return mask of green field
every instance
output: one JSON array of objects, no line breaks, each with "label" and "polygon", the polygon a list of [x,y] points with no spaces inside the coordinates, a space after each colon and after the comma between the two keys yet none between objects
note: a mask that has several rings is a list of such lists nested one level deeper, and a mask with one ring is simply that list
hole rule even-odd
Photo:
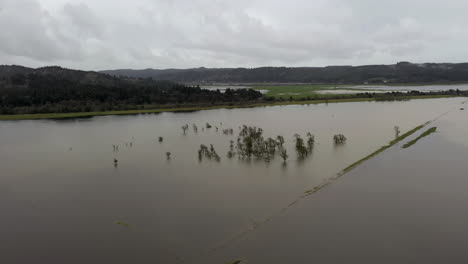
[{"label": "green field", "polygon": [[308,96],[313,97],[319,97],[324,96],[314,92],[321,90],[326,90],[346,87],[343,85],[316,85],[312,84],[308,85],[304,84],[299,84],[295,85],[272,85],[264,86],[262,85],[254,86],[253,89],[258,90],[265,90],[269,91],[265,93],[265,95],[277,98],[283,98],[287,99],[291,97],[295,99],[299,98],[303,98]]},{"label": "green field", "polygon": [[[353,88],[353,85],[341,85],[319,84],[293,84],[289,85],[257,85],[252,87],[253,89],[258,90],[268,90],[264,95],[277,98],[289,99],[291,97],[294,99],[308,98],[323,99],[338,95],[336,94],[320,94],[315,92],[322,90],[331,90],[338,89],[355,90],[357,94],[362,91],[370,91],[365,89]],[[343,96],[349,95],[351,94],[343,94]]]},{"label": "green field", "polygon": [[[312,99],[325,99],[340,94],[320,94],[316,91],[325,90],[331,90],[338,89],[353,90],[357,93],[364,92],[372,92],[372,90],[359,88],[353,88],[357,85],[349,84],[341,84],[337,85],[331,84],[280,84],[278,85],[256,85],[252,86],[253,89],[258,90],[268,90],[264,95],[276,98],[281,98],[288,99],[291,97],[294,99],[298,99],[310,97]],[[385,86],[419,86],[442,85],[454,85],[453,89],[456,89],[456,85],[460,85],[464,83],[457,84],[459,83],[434,83],[430,84],[424,83],[410,83],[406,84],[385,84]],[[377,84],[368,86],[371,87],[383,86],[383,84]],[[363,87],[368,85],[358,85],[359,87]],[[352,94],[341,94],[343,96],[350,95]]]}]

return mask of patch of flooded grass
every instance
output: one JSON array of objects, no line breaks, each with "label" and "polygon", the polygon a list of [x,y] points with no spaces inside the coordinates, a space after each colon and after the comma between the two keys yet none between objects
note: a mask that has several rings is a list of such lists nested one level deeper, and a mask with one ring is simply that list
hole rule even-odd
[{"label": "patch of flooded grass", "polygon": [[225,263],[228,264],[239,264],[243,261],[239,260],[236,260],[231,262]]},{"label": "patch of flooded grass", "polygon": [[115,224],[125,227],[130,227],[130,224],[127,223],[122,221],[115,221]]},{"label": "patch of flooded grass", "polygon": [[413,145],[419,140],[422,138],[427,136],[437,131],[437,127],[433,127],[427,130],[419,136],[413,140],[410,141],[403,145],[402,148],[408,148]]}]

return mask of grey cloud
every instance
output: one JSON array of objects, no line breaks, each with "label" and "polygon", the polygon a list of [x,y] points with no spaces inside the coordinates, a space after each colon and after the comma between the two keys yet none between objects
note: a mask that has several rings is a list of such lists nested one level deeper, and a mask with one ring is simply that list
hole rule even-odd
[{"label": "grey cloud", "polygon": [[31,66],[58,64],[68,67],[84,69],[198,67],[250,67],[270,65],[299,66],[318,66],[344,64],[393,63],[404,59],[417,62],[434,61],[468,61],[468,54],[464,53],[464,44],[468,39],[467,31],[464,26],[468,21],[463,12],[468,9],[468,3],[455,0],[439,1],[435,0],[393,1],[358,0],[292,0],[288,1],[256,0],[240,0],[236,1],[220,0],[137,0],[133,1],[115,0],[83,0],[79,2],[68,0],[0,0],[0,63],[25,63]]},{"label": "grey cloud", "polygon": [[88,6],[82,3],[78,4],[74,4],[66,3],[63,8],[64,12],[64,15],[70,19],[71,25],[69,29],[73,28],[73,29],[78,37],[93,38],[99,38],[103,37],[103,29],[102,27],[103,21],[100,21],[98,18]]},{"label": "grey cloud", "polygon": [[16,56],[23,56],[41,60],[56,56],[57,52],[54,48],[53,40],[49,37],[49,33],[46,26],[48,17],[47,13],[40,9],[40,5],[34,1],[22,1],[4,0],[0,2],[0,33],[0,52]]}]

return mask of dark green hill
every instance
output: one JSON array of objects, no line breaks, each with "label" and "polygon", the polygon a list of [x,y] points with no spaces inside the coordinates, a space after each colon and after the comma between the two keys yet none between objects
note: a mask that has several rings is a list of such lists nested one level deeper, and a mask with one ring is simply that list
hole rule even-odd
[{"label": "dark green hill", "polygon": [[461,63],[457,64],[447,63],[435,63],[415,64],[407,62],[402,62],[392,65],[343,66],[313,67],[272,67],[250,68],[210,68],[176,69],[159,70],[155,69],[133,70],[111,70],[102,72],[116,76],[122,76],[146,78],[150,77],[156,80],[169,80],[187,83],[210,83],[214,82],[221,83],[309,83],[332,84],[395,83],[423,83],[446,82],[468,82],[468,63]]},{"label": "dark green hill", "polygon": [[46,67],[35,69],[18,66],[8,66],[2,65],[0,69],[0,114],[64,112],[79,112],[138,109],[142,107],[183,104],[207,104],[254,101],[262,97],[260,92],[248,89],[230,90],[225,92],[205,90],[195,86],[188,86],[169,81],[156,81],[151,79],[131,78],[127,77],[121,78],[97,72],[72,70],[59,67]]}]

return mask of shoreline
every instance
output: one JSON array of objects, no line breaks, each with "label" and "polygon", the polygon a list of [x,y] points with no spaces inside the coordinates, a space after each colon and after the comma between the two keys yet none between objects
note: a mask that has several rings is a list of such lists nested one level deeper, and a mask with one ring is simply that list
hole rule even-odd
[{"label": "shoreline", "polygon": [[[200,106],[163,108],[151,109],[123,110],[110,111],[90,112],[57,113],[18,114],[4,115],[0,115],[0,121],[30,120],[47,119],[57,119],[82,118],[98,116],[121,115],[132,115],[156,113],[171,112],[186,112],[206,110],[226,109],[249,108],[273,106],[292,105],[318,104],[329,103],[369,102],[373,102],[378,101],[374,98],[345,98],[341,99],[322,99],[314,100],[273,102],[267,102],[233,105]],[[425,99],[450,98],[461,97],[463,96],[447,95],[424,95],[422,96],[407,96],[401,97],[402,100]]]}]

